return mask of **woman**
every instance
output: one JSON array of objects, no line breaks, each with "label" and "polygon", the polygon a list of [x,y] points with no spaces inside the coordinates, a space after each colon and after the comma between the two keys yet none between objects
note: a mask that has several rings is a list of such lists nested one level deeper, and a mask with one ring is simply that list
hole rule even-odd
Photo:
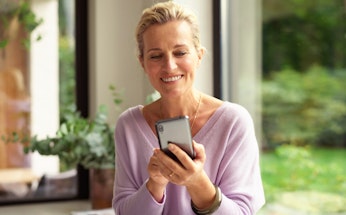
[{"label": "woman", "polygon": [[[119,117],[115,131],[116,153],[116,176],[114,190],[113,206],[117,215],[148,214],[152,215],[159,214],[185,215],[190,214],[255,214],[264,203],[264,197],[259,166],[259,152],[251,117],[245,109],[233,103],[222,101],[201,92],[194,88],[195,75],[204,53],[199,37],[199,32],[194,15],[174,2],[157,3],[157,4],[145,10],[138,24],[136,32],[139,54],[139,61],[154,88],[160,93],[161,98],[147,105],[129,108]],[[180,161],[182,165],[177,163],[160,150],[155,128],[155,121],[187,114],[190,119],[191,129],[196,157],[192,159],[176,145],[170,144],[169,149]]]}]

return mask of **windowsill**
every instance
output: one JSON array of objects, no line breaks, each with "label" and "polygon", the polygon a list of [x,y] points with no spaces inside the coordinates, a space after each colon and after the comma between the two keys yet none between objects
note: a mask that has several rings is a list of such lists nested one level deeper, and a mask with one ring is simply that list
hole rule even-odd
[{"label": "windowsill", "polygon": [[90,210],[91,208],[91,203],[87,200],[72,200],[70,201],[64,201],[44,203],[23,204],[21,205],[1,206],[0,209],[0,214],[13,215],[21,214],[30,215],[67,215],[71,214],[72,211],[79,211]]}]

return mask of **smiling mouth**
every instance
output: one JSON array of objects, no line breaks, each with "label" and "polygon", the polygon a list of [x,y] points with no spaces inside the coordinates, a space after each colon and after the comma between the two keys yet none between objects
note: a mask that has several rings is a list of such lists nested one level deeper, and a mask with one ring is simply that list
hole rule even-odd
[{"label": "smiling mouth", "polygon": [[179,76],[175,76],[167,78],[161,78],[162,81],[167,82],[173,82],[178,80],[182,78],[184,76],[180,75]]}]

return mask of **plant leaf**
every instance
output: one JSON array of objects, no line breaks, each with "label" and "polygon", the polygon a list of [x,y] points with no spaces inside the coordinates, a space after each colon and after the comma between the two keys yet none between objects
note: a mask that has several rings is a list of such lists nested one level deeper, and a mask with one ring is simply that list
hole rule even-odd
[{"label": "plant leaf", "polygon": [[8,42],[9,41],[5,39],[5,40],[0,41],[0,48],[5,48],[7,46]]}]

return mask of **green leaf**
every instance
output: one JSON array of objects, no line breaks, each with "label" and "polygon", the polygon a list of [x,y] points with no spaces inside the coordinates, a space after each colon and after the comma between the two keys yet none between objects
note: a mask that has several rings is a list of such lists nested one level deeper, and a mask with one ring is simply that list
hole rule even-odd
[{"label": "green leaf", "polygon": [[8,42],[9,41],[5,39],[5,40],[0,41],[0,48],[5,48],[7,46]]}]

